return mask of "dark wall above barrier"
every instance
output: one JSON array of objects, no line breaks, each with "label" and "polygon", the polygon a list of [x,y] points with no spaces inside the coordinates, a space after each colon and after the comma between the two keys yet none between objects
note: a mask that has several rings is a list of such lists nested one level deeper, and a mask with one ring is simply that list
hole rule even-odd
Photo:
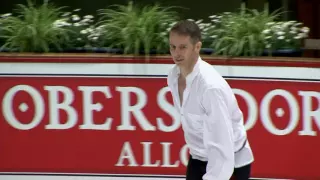
[{"label": "dark wall above barrier", "polygon": [[[234,11],[240,8],[240,4],[243,0],[224,0],[222,4],[220,0],[198,0],[196,3],[192,0],[163,0],[159,1],[162,5],[175,6],[182,6],[188,9],[178,11],[186,18],[195,18],[197,19],[202,18],[206,18],[210,15],[221,12]],[[59,6],[68,6],[74,8],[81,8],[84,13],[90,14],[95,13],[97,9],[103,8],[113,4],[126,4],[129,0],[95,0],[94,2],[85,0],[52,0],[49,1]],[[0,14],[10,12],[15,6],[15,4],[24,4],[28,1],[24,0],[12,0],[8,1],[2,1],[0,8]],[[135,2],[144,5],[150,4],[155,1],[145,0],[133,1]],[[38,3],[43,2],[38,0]]]}]

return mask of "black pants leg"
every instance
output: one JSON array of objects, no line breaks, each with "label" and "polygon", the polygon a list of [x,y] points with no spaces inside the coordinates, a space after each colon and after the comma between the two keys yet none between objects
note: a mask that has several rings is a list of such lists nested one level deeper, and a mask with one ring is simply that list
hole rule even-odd
[{"label": "black pants leg", "polygon": [[[192,159],[191,155],[189,158],[189,161],[187,167],[186,180],[202,180],[203,175],[207,172],[206,171],[207,162],[201,161],[196,159]],[[233,180],[249,180],[250,178],[251,168],[251,164],[238,168],[235,168],[234,171],[233,176]]]},{"label": "black pants leg", "polygon": [[250,178],[251,168],[251,164],[238,168],[235,168],[234,171],[233,175],[234,179],[235,180],[249,180]]},{"label": "black pants leg", "polygon": [[196,159],[192,159],[192,158],[190,155],[189,160],[187,167],[186,180],[202,180],[203,175],[207,172],[206,171],[207,162],[201,161]]}]

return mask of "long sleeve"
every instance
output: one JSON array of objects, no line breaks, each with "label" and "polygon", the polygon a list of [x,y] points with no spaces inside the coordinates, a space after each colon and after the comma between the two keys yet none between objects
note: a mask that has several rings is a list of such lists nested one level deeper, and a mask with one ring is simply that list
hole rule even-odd
[{"label": "long sleeve", "polygon": [[204,123],[204,128],[203,139],[204,143],[208,156],[208,162],[206,170],[206,173],[203,178],[205,180],[228,180],[231,178],[234,168],[234,150],[233,135],[232,124],[227,104],[228,98],[221,89],[211,88],[206,90],[202,96],[202,105],[206,112],[207,117]]}]

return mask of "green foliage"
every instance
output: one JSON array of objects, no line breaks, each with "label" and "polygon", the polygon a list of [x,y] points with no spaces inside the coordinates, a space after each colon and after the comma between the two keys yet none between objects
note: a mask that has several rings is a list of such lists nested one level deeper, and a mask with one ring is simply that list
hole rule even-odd
[{"label": "green foliage", "polygon": [[[136,55],[143,53],[148,57],[152,50],[159,54],[168,52],[168,33],[170,29],[180,18],[173,7],[163,7],[156,3],[152,5],[143,6],[135,4],[131,1],[125,5],[113,5],[99,10],[97,15],[89,15],[81,16],[80,9],[76,9],[70,12],[65,12],[62,7],[57,7],[46,1],[37,7],[31,0],[27,0],[27,5],[18,4],[12,16],[11,13],[0,15],[0,43],[2,47],[11,50],[17,49],[22,52],[46,52],[77,48],[83,48],[100,47],[119,48],[123,50],[125,54],[132,54]],[[254,9],[247,9],[243,3],[238,12],[224,12],[220,14],[209,16],[209,23],[201,19],[196,21],[202,32],[203,48],[212,48],[215,54],[230,56],[259,56],[263,51],[267,50],[271,51],[285,48],[294,49],[301,49],[303,39],[307,38],[310,30],[308,27],[303,27],[301,23],[294,21],[289,21],[277,22],[280,13],[277,11],[269,13],[267,3],[264,10],[260,12]]]},{"label": "green foliage", "polygon": [[103,25],[104,32],[103,34],[105,41],[110,42],[110,47],[116,47],[123,48],[125,53],[131,53],[138,54],[142,49],[148,55],[151,49],[155,49],[159,52],[165,50],[168,45],[167,29],[170,28],[170,25],[178,20],[178,17],[171,7],[164,8],[157,4],[150,6],[139,7],[138,5],[134,5],[132,1],[127,5],[115,5],[109,8],[100,10],[100,13],[102,17],[101,25]]},{"label": "green foliage", "polygon": [[278,22],[271,22],[267,23],[266,29],[262,32],[264,39],[265,48],[270,50],[285,49],[298,49],[302,47],[302,41],[303,39],[308,37],[309,32],[309,28],[307,27],[303,27],[301,23],[294,21],[282,21]]},{"label": "green foliage", "polygon": [[66,12],[62,14],[59,20],[55,21],[55,26],[62,27],[66,29],[70,32],[69,35],[69,40],[65,45],[64,43],[64,47],[68,48],[83,47],[96,47],[105,46],[102,42],[102,26],[97,26],[96,23],[95,16],[91,15],[85,15],[83,16],[79,15],[81,10],[82,9],[74,9],[74,10],[70,12]]},{"label": "green foliage", "polygon": [[243,4],[239,12],[230,13],[226,14],[222,14],[219,21],[217,21],[216,27],[210,31],[210,34],[214,35],[215,38],[210,46],[215,50],[216,54],[223,54],[229,56],[235,56],[246,55],[256,56],[260,55],[263,51],[265,47],[264,38],[262,32],[266,29],[267,23],[273,22],[279,14],[277,13],[269,14],[267,7],[264,11],[260,12],[256,10],[251,10],[247,9]]},{"label": "green foliage", "polygon": [[61,8],[58,8],[46,2],[39,6],[35,6],[30,0],[28,0],[27,5],[18,4],[16,10],[17,16],[11,16],[4,18],[0,18],[1,30],[1,36],[5,41],[3,47],[7,47],[11,49],[15,49],[16,47],[19,51],[26,52],[49,52],[50,48],[55,48],[60,49],[61,44],[69,40],[68,33],[66,29],[62,27],[54,26],[54,22],[59,19],[61,12]]}]

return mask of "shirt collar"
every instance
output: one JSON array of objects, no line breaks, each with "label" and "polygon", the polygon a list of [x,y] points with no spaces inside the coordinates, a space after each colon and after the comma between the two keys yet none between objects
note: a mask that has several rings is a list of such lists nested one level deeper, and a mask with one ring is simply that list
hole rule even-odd
[{"label": "shirt collar", "polygon": [[[202,60],[199,55],[199,57],[191,73],[188,74],[186,78],[186,82],[187,88],[199,72],[200,71],[200,67],[199,67]],[[173,79],[174,84],[176,84],[180,75],[180,68],[176,65],[174,69],[174,81]]]}]

